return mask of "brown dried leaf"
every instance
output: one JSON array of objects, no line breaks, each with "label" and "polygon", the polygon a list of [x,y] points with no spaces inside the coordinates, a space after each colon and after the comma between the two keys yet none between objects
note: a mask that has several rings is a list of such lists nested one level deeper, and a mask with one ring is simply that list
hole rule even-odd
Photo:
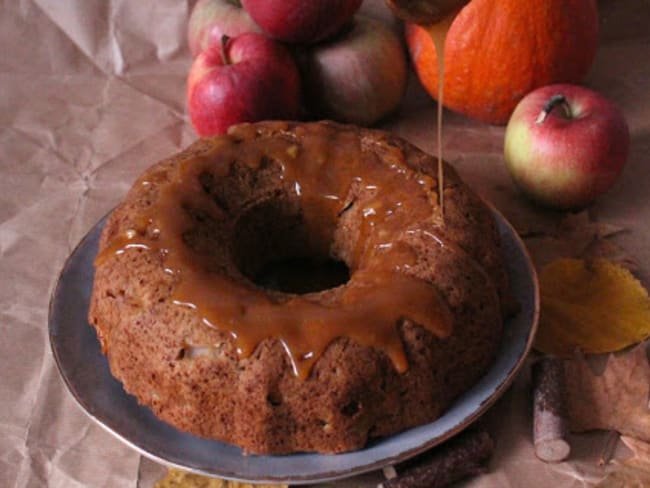
[{"label": "brown dried leaf", "polygon": [[256,485],[214,478],[210,478],[203,476],[186,472],[181,470],[170,468],[165,477],[157,482],[154,488],[287,488],[287,485]]},{"label": "brown dried leaf", "polygon": [[603,258],[628,270],[635,273],[639,270],[639,264],[625,249],[610,240],[602,239],[596,239],[591,243],[583,253],[582,257],[588,259]]},{"label": "brown dried leaf", "polygon": [[650,443],[628,436],[621,436],[621,440],[632,452],[633,456],[624,460],[621,462],[626,465],[646,472],[650,477]]},{"label": "brown dried leaf", "polygon": [[632,457],[619,461],[614,462],[615,469],[597,486],[601,488],[640,488],[650,486],[650,444],[634,438],[623,435],[620,439],[633,453]]},{"label": "brown dried leaf", "polygon": [[619,350],[641,341],[650,335],[650,298],[644,287],[627,269],[603,259],[589,261],[574,259],[557,259],[547,266],[540,272],[541,306],[540,322],[535,347],[540,351],[565,357],[570,356],[577,350],[587,353],[605,353]]},{"label": "brown dried leaf", "polygon": [[[553,260],[561,257],[574,258],[592,256],[598,256],[612,259],[617,262],[631,260],[621,248],[615,245],[601,247],[601,243],[605,242],[611,237],[626,230],[623,226],[604,222],[592,221],[587,210],[576,214],[569,213],[558,223],[551,227],[547,225],[536,229],[530,228],[521,235],[526,239],[527,246],[536,265],[540,268],[548,264]],[[611,257],[607,252],[613,253]]]},{"label": "brown dried leaf", "polygon": [[584,357],[565,361],[565,373],[568,409],[571,431],[580,432],[598,429],[611,430],[646,441],[650,441],[650,411],[647,406],[650,392],[650,366],[648,362],[645,345],[639,345],[633,349],[617,356],[610,354],[603,375],[595,376]]},{"label": "brown dried leaf", "polygon": [[614,224],[592,220],[587,210],[576,214],[568,213],[558,225],[557,231],[554,236],[559,239],[570,240],[580,245],[578,249],[582,252],[593,240],[607,238],[624,231],[625,227]]},{"label": "brown dried leaf", "polygon": [[650,475],[644,471],[633,468],[623,465],[609,473],[596,487],[599,488],[647,488],[650,484]]}]

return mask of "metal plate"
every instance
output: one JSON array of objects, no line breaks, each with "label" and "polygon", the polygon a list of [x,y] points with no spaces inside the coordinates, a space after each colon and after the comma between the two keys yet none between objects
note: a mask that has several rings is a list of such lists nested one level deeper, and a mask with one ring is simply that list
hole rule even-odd
[{"label": "metal plate", "polygon": [[476,385],[458,399],[444,415],[434,422],[376,441],[362,450],[336,455],[325,455],[309,453],[278,456],[244,455],[239,448],[216,441],[203,439],[181,432],[157,419],[149,409],[138,404],[134,397],[128,395],[110,373],[107,361],[102,353],[93,328],[88,325],[87,315],[93,278],[93,261],[97,251],[99,237],[104,221],[97,223],[81,242],[66,262],[50,302],[49,331],[52,350],[61,374],[74,398],[89,416],[118,438],[144,455],[158,462],[200,474],[250,482],[305,484],[339,479],[374,470],[409,458],[442,442],[467,427],[504,393],[522,364],[531,346],[539,312],[539,293],[535,272],[524,246],[514,230],[501,215],[495,212],[503,243],[514,294],[521,305],[521,312],[505,324],[505,333],[496,362]]}]

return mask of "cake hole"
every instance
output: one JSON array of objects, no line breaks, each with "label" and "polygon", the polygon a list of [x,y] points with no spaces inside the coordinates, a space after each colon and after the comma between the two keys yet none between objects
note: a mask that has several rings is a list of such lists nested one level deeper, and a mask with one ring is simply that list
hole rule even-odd
[{"label": "cake hole", "polygon": [[317,419],[317,425],[326,433],[330,433],[333,429],[332,425],[327,421],[322,419]]},{"label": "cake hole", "polygon": [[350,271],[345,263],[335,258],[328,245],[329,233],[323,232],[316,227],[306,225],[302,211],[298,203],[287,197],[276,195],[271,199],[260,203],[247,210],[238,220],[234,229],[231,253],[240,272],[254,284],[262,288],[297,295],[320,292],[341,286],[349,281]]},{"label": "cake hole", "polygon": [[202,172],[198,177],[202,190],[207,194],[211,194],[213,190],[214,184],[214,177],[211,173],[207,172]]},{"label": "cake hole", "polygon": [[228,205],[226,201],[219,191],[216,179],[212,173],[205,171],[198,175],[198,181],[204,194],[209,195],[213,202],[222,210],[227,211],[228,209]]},{"label": "cake hole", "polygon": [[188,345],[178,350],[176,357],[176,360],[193,359],[206,356],[211,356],[215,355],[215,347],[207,345],[200,345],[198,346]]},{"label": "cake hole", "polygon": [[267,396],[266,400],[272,407],[276,407],[280,406],[283,402],[282,403],[282,398],[279,392],[270,392]]},{"label": "cake hole", "polygon": [[359,402],[355,400],[349,402],[341,409],[341,413],[345,416],[349,417],[353,417],[355,415],[359,412],[361,407],[360,402]]},{"label": "cake hole", "polygon": [[287,293],[298,294],[303,294],[317,292],[337,287],[348,282],[350,275],[349,270],[346,264],[340,261],[330,259],[302,257],[288,258],[267,263],[253,280],[259,286]]}]

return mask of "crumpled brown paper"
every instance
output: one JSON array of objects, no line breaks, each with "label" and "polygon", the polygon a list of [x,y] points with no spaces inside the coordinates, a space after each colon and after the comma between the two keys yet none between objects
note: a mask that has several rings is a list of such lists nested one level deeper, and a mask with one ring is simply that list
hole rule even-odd
[{"label": "crumpled brown paper", "polygon": [[[149,487],[165,469],[144,458],[96,425],[78,408],[59,377],[47,341],[47,301],[65,259],[86,231],[120,199],[136,176],[147,166],[189,144],[196,136],[187,122],[184,104],[185,77],[191,61],[186,43],[186,23],[192,0],[2,0],[0,8],[0,280],[0,487]],[[650,274],[650,220],[648,156],[650,152],[650,66],[647,62],[647,26],[650,22],[650,5],[633,0],[602,0],[602,45],[587,84],[620,103],[632,129],[632,147],[629,164],[619,184],[592,209],[594,217],[616,222],[629,230],[616,239],[640,264],[639,274],[647,285]],[[598,434],[575,438],[571,462],[547,466],[535,459],[531,445],[527,372],[484,418],[498,444],[488,474],[467,482],[466,487],[574,487],[603,477],[594,461],[602,440]],[[515,191],[505,171],[501,153],[503,128],[484,125],[450,113],[445,113],[444,154],[477,191],[491,201],[517,226],[532,222],[552,228],[562,216],[534,208]],[[434,104],[413,79],[399,114],[383,126],[434,154]],[[382,478],[374,473],[328,486],[372,487]],[[366,0],[363,10],[386,19],[390,18],[381,0]]]}]

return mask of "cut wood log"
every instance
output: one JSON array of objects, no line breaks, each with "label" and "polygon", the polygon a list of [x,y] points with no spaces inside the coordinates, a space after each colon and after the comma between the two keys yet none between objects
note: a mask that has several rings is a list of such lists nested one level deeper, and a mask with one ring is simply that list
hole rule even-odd
[{"label": "cut wood log", "polygon": [[469,430],[460,434],[449,441],[416,459],[414,463],[408,463],[402,473],[398,466],[397,471],[397,476],[382,483],[383,488],[442,488],[468,477],[477,475],[485,472],[484,462],[492,455],[494,448],[494,442],[486,431]]},{"label": "cut wood log", "polygon": [[565,401],[566,396],[565,391],[563,367],[562,360],[548,356],[534,363],[532,369],[533,391],[533,437],[536,456],[544,462],[561,462],[569,456],[571,448],[566,439],[568,428],[568,420]]}]

